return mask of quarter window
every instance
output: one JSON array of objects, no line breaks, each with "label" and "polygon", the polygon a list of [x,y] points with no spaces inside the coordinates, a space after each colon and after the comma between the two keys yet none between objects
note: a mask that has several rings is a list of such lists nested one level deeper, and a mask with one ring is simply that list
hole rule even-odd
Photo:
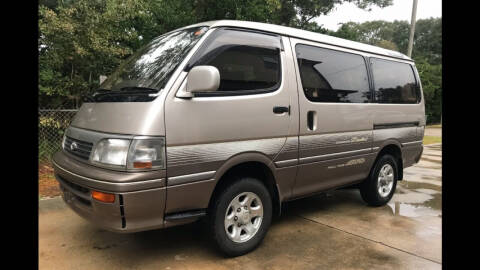
[{"label": "quarter window", "polygon": [[194,57],[194,66],[201,65],[209,65],[214,66],[219,70],[220,76],[220,85],[217,93],[210,93],[208,94],[248,93],[266,91],[272,91],[278,88],[281,76],[280,59],[280,37],[251,32],[224,29],[220,29],[215,32],[210,40],[206,42],[206,46],[201,49],[200,56]]},{"label": "quarter window", "polygon": [[376,102],[381,103],[388,103],[405,104],[418,103],[420,100],[420,90],[417,84],[411,65],[404,63],[374,58],[371,59],[372,72],[374,80]]},{"label": "quarter window", "polygon": [[312,101],[317,102],[357,103],[365,103],[369,102],[371,94],[369,87],[368,77],[364,58],[359,55],[311,46],[298,44],[296,47],[296,51],[303,89],[307,98]]}]

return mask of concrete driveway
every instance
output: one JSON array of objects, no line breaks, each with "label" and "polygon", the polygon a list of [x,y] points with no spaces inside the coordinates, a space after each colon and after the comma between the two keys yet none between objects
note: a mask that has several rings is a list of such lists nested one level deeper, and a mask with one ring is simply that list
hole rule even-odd
[{"label": "concrete driveway", "polygon": [[39,269],[247,269],[441,269],[441,224],[442,220],[441,203],[442,194],[441,161],[441,144],[425,146],[423,158],[418,164],[405,170],[404,181],[400,182],[393,198],[388,205],[376,208],[365,206],[357,189],[340,190],[285,204],[283,215],[274,221],[264,241],[258,249],[244,256],[226,259],[215,250],[201,222],[168,229],[130,234],[116,234],[95,227],[75,214],[58,198],[39,201]]}]

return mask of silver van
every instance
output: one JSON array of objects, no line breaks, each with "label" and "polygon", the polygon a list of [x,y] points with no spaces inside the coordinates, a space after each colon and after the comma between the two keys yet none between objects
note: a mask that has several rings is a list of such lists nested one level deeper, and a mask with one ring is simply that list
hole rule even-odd
[{"label": "silver van", "polygon": [[169,227],[193,222],[204,216],[213,238],[221,251],[230,256],[245,254],[259,245],[266,234],[273,216],[280,214],[282,203],[329,190],[350,186],[358,187],[365,202],[373,206],[385,205],[393,196],[397,182],[403,179],[403,169],[418,162],[422,154],[425,119],[424,101],[419,76],[412,59],[398,52],[320,34],[282,26],[251,22],[222,20],[195,24],[159,36],[122,63],[83,104],[65,134],[61,149],[53,158],[55,173],[67,205],[81,216],[103,228],[118,232],[135,232]]}]

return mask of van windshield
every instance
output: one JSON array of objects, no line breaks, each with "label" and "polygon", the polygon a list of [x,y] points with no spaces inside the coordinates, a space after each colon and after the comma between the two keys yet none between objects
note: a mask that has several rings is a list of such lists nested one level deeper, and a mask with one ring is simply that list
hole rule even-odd
[{"label": "van windshield", "polygon": [[201,37],[208,29],[208,27],[194,27],[165,34],[156,38],[132,55],[123,63],[101,84],[99,89],[89,98],[87,102],[140,102],[153,100],[158,92],[163,89],[169,78],[191,49]]}]

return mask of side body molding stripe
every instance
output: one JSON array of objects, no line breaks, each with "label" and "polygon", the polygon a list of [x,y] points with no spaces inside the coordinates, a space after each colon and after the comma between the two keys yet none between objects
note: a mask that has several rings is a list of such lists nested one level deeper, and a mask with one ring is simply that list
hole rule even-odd
[{"label": "side body molding stripe", "polygon": [[339,158],[349,156],[364,154],[372,152],[372,148],[368,148],[364,149],[341,152],[337,153],[329,154],[300,158],[299,160],[299,164],[304,164],[331,159]]},{"label": "side body molding stripe", "polygon": [[413,142],[408,142],[402,143],[402,146],[407,146],[416,145],[420,145],[424,142],[422,141],[411,141]]},{"label": "side body molding stripe", "polygon": [[203,172],[199,173],[184,175],[172,177],[168,177],[167,180],[167,185],[170,186],[179,185],[181,184],[195,182],[204,180],[208,180],[214,177],[216,171],[206,171],[208,172]]},{"label": "side body molding stripe", "polygon": [[297,165],[297,159],[290,159],[288,160],[277,161],[276,160],[275,165],[280,168],[286,167],[293,166]]}]

